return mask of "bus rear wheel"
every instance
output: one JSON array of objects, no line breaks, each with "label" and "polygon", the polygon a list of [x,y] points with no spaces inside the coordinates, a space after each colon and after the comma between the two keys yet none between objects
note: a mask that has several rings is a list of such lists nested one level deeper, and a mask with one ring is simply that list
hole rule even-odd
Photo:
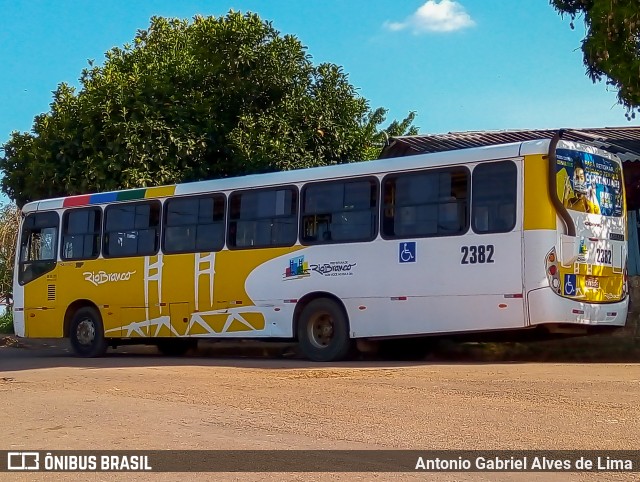
[{"label": "bus rear wheel", "polygon": [[74,315],[71,322],[69,335],[72,348],[76,355],[83,357],[98,357],[104,355],[107,349],[108,344],[105,338],[101,317],[98,311],[92,307],[86,306],[77,310]]},{"label": "bus rear wheel", "polygon": [[310,302],[301,313],[297,327],[297,338],[302,352],[310,361],[325,362],[341,360],[347,357],[352,347],[352,341],[349,337],[349,329],[347,317],[342,308],[335,301],[325,298],[320,298]]}]

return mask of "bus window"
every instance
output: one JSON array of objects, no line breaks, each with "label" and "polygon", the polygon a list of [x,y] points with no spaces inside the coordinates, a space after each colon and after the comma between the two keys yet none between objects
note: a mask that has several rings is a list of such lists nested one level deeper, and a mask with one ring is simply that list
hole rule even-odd
[{"label": "bus window", "polygon": [[516,223],[517,183],[517,167],[512,161],[499,161],[501,162],[483,163],[474,168],[472,178],[472,225],[474,232],[481,234],[508,232],[512,230]]},{"label": "bus window", "polygon": [[389,175],[383,181],[383,192],[384,200],[382,226],[383,236],[389,238],[402,238],[456,235],[466,233],[468,226],[468,182],[469,174],[467,168],[453,168]]},{"label": "bus window", "polygon": [[229,198],[229,213],[228,244],[229,248],[241,248],[291,246],[295,244],[297,237],[297,190],[292,187],[283,188],[254,190],[232,193]]},{"label": "bus window", "polygon": [[163,252],[168,253],[203,252],[220,251],[224,245],[224,227],[225,196],[220,194],[204,196],[168,199],[165,203],[165,219]]},{"label": "bus window", "polygon": [[333,181],[307,184],[302,191],[302,216],[301,243],[306,244],[318,244],[336,242],[346,242],[369,241],[375,238],[377,234],[377,209],[378,186],[375,178],[337,182]]},{"label": "bus window", "polygon": [[95,259],[99,256],[100,248],[101,226],[101,212],[100,208],[87,208],[83,209],[75,209],[66,212],[63,217],[63,234],[61,258],[65,260],[74,260]]},{"label": "bus window", "polygon": [[56,264],[56,259],[59,219],[58,213],[53,212],[45,212],[41,213],[28,214],[23,224],[20,249],[19,284],[25,284],[54,269]]},{"label": "bus window", "polygon": [[160,205],[158,201],[109,205],[105,210],[104,251],[104,257],[110,257],[148,256],[157,254],[159,241]]}]

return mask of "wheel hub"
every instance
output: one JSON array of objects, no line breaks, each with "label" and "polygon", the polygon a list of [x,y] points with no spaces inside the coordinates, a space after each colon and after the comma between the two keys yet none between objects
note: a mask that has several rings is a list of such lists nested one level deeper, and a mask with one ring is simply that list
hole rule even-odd
[{"label": "wheel hub", "polygon": [[76,337],[79,343],[83,345],[91,345],[95,339],[95,328],[94,323],[90,320],[86,319],[79,322],[77,328],[76,333]]},{"label": "wheel hub", "polygon": [[315,346],[318,347],[323,348],[329,345],[334,336],[333,321],[329,315],[324,314],[316,317],[310,325],[310,339]]}]

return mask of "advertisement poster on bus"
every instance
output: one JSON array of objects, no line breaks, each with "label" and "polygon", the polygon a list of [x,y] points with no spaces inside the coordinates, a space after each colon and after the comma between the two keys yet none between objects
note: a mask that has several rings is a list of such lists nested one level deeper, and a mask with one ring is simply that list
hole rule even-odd
[{"label": "advertisement poster on bus", "polygon": [[558,149],[556,153],[557,164],[556,168],[557,194],[560,200],[566,208],[574,211],[618,217],[622,215],[623,208],[621,167],[615,162],[603,157],[586,152],[564,149]]}]

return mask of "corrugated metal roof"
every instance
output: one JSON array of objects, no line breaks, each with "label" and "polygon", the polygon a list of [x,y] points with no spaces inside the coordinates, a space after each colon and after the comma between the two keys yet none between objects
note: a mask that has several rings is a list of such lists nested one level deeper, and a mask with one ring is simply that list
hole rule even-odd
[{"label": "corrugated metal roof", "polygon": [[[408,136],[393,137],[382,151],[380,158],[400,157],[410,155],[438,152],[539,139],[551,139],[559,129],[529,130],[482,131],[453,132],[445,134]],[[588,142],[618,155],[625,161],[640,161],[640,127],[606,127],[599,128],[565,129],[563,138],[567,140]]]}]

